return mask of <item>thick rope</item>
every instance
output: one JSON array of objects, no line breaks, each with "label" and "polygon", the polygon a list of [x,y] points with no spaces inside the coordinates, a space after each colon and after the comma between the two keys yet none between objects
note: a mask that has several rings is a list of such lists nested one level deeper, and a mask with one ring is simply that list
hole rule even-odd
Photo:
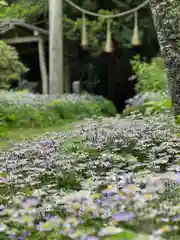
[{"label": "thick rope", "polygon": [[134,13],[147,5],[148,5],[149,1],[149,0],[144,1],[144,2],[136,7],[124,12],[115,14],[108,15],[104,14],[100,14],[86,10],[87,9],[84,9],[76,4],[70,0],[65,0],[67,3],[76,9],[83,13],[88,15],[97,17],[112,18],[117,18],[121,17]]}]

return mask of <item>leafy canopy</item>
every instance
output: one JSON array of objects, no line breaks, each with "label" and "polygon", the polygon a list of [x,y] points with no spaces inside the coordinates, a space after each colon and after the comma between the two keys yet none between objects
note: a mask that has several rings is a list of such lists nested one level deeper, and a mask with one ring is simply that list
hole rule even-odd
[{"label": "leafy canopy", "polygon": [[19,61],[19,57],[15,48],[6,44],[5,42],[1,41],[0,42],[0,89],[7,89],[9,86],[11,80],[15,79],[20,80],[22,74],[26,72],[27,72],[28,69]]},{"label": "leafy canopy", "polygon": [[[23,19],[28,22],[35,24],[44,21],[46,27],[48,24],[48,0],[17,0],[15,1],[10,1],[11,4],[4,10],[0,17],[3,18],[8,18]],[[103,14],[109,14],[126,11],[136,6],[142,2],[142,0],[135,0],[137,1],[130,0],[122,1],[113,0],[109,2],[98,0],[99,1],[91,0],[76,0],[75,3],[84,8],[91,11],[97,12]],[[73,8],[64,1],[64,34],[66,39],[80,41],[81,23],[82,23],[81,18],[82,16],[80,12]],[[100,19],[92,17],[90,17],[87,24],[88,28],[89,41],[91,50],[97,52],[101,51],[106,37],[106,23],[104,19]],[[112,28],[113,38],[117,41],[123,46],[131,47],[131,40],[133,28],[133,24],[134,18],[132,14],[131,16],[125,17],[118,19],[114,19],[112,24]],[[142,30],[148,26],[152,25],[151,17],[148,13],[148,8],[144,8],[140,11],[139,22],[141,31]]]}]

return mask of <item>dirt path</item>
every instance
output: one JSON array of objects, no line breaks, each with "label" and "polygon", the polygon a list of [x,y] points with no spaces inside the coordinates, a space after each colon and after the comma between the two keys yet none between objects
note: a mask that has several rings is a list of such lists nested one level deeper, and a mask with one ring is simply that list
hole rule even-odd
[{"label": "dirt path", "polygon": [[52,129],[47,129],[51,131],[44,133],[40,134],[39,136],[33,139],[27,139],[27,141],[12,141],[11,145],[10,143],[7,148],[1,150],[4,151],[8,150],[8,147],[10,151],[17,150],[28,147],[32,148],[38,145],[38,143],[46,142],[50,140],[51,139],[57,139],[54,141],[58,141],[58,137],[59,138],[64,135],[68,136],[72,137],[70,136],[77,135],[75,136],[81,135],[82,129],[86,129],[87,133],[92,131],[91,130],[91,126],[92,128],[94,124],[95,125],[100,128],[107,132],[107,133],[113,129],[126,129],[130,128],[137,129],[141,128],[144,126],[145,122],[144,120],[135,120],[128,118],[129,119],[121,118],[103,118],[103,120],[89,119],[84,120],[79,122],[72,123],[72,125],[67,129],[63,130],[63,128],[57,129],[58,128]]},{"label": "dirt path", "polygon": [[[103,123],[103,129],[105,129],[108,131],[110,131],[112,129],[125,129],[132,128],[136,129],[143,128],[146,123],[146,121],[144,120],[136,120],[129,118],[107,118],[102,121],[102,122],[100,121],[90,119],[82,121],[82,122],[77,124],[77,123],[73,125],[73,131],[77,132],[78,133],[83,128],[85,128],[90,129],[93,124],[97,124],[99,122],[99,127],[101,127],[101,123]],[[106,124],[107,121],[107,126]]]}]

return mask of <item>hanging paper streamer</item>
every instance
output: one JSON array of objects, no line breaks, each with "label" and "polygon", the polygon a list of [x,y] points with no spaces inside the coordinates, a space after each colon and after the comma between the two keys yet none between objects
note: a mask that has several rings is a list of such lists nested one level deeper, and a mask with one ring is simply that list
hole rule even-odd
[{"label": "hanging paper streamer", "polygon": [[134,27],[132,39],[132,45],[135,46],[140,46],[141,44],[140,36],[138,24],[138,13],[136,10],[134,18]]},{"label": "hanging paper streamer", "polygon": [[112,20],[108,19],[107,20],[107,31],[106,40],[105,47],[104,51],[108,53],[114,52],[113,51],[113,45],[112,41],[111,26],[111,22],[110,21]]},{"label": "hanging paper streamer", "polygon": [[87,27],[85,14],[83,12],[82,21],[82,25],[81,40],[81,44],[82,48],[87,48],[88,46],[88,38]]}]

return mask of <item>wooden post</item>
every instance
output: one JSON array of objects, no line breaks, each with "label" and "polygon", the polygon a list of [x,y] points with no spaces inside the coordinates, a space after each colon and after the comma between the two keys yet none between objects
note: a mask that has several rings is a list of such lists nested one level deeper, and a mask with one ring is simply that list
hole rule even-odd
[{"label": "wooden post", "polygon": [[64,79],[65,93],[70,93],[70,85],[69,72],[69,68],[68,61],[65,65],[64,73],[65,73]]},{"label": "wooden post", "polygon": [[80,94],[81,89],[80,88],[80,81],[74,81],[72,85],[73,91],[73,93]]},{"label": "wooden post", "polygon": [[42,86],[42,90],[43,94],[48,94],[48,79],[46,65],[45,51],[44,42],[44,41],[41,37],[40,40],[38,42],[39,59],[39,62],[41,74]]},{"label": "wooden post", "polygon": [[49,86],[50,94],[63,94],[64,92],[64,79],[63,48],[63,0],[49,0],[49,52]]}]

